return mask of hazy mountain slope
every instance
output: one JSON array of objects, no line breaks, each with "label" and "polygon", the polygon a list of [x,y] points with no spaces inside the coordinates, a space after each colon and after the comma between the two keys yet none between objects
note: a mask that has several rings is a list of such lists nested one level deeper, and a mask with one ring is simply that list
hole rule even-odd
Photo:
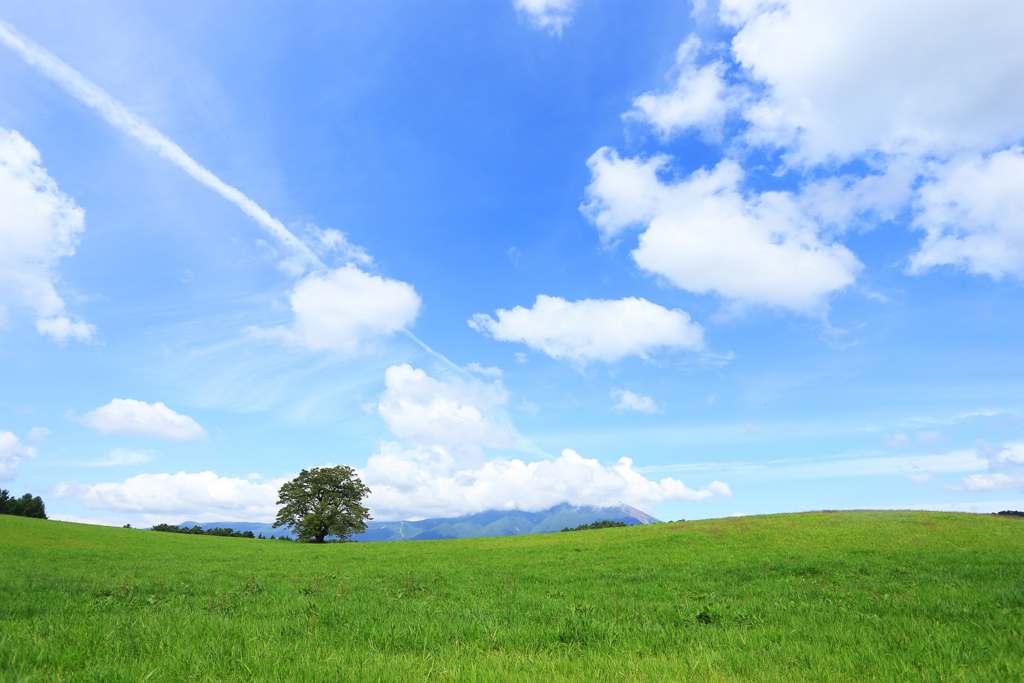
[{"label": "hazy mountain slope", "polygon": [[[659,523],[657,519],[633,507],[626,505],[607,507],[561,505],[537,512],[491,510],[455,518],[434,518],[415,521],[369,522],[365,533],[353,536],[353,540],[364,542],[510,536],[539,533],[557,532],[566,527],[574,527],[603,520],[620,521],[631,525]],[[271,524],[247,522],[214,522],[200,523],[186,520],[178,526],[191,527],[198,524],[205,529],[219,527],[276,537],[293,536],[283,527],[274,529]]]}]

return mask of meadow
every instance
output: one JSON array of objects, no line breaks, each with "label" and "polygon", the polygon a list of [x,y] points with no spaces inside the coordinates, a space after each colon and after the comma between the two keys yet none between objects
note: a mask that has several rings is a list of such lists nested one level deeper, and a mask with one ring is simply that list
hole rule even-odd
[{"label": "meadow", "polygon": [[1024,519],[950,513],[861,511],[734,518],[515,537],[391,543],[310,544],[150,532],[0,516],[0,680],[7,681],[824,681],[1024,681]]}]

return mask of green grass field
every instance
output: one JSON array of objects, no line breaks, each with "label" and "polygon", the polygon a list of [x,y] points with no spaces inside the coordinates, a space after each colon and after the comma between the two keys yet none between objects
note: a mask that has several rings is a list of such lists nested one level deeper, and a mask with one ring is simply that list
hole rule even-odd
[{"label": "green grass field", "polygon": [[0,516],[0,679],[7,681],[412,681],[420,680],[727,681],[879,680],[888,681],[1024,681],[1024,519],[925,512],[845,512],[778,515],[505,538],[420,542],[323,545],[169,534]]}]

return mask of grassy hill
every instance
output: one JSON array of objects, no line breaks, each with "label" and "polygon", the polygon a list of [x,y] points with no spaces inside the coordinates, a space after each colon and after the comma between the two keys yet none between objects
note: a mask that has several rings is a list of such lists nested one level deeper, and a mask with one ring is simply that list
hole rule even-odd
[{"label": "grassy hill", "polygon": [[566,680],[581,681],[1024,680],[1024,519],[928,512],[843,512],[737,518],[542,535],[409,543],[312,545],[271,541],[169,534],[0,516],[0,681],[254,681]]}]

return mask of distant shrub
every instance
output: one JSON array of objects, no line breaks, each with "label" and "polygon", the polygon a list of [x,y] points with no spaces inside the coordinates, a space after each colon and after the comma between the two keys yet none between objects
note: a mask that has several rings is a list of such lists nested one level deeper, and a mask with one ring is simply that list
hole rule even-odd
[{"label": "distant shrub", "polygon": [[563,532],[577,531],[608,528],[623,527],[629,526],[625,522],[605,520],[597,522],[586,524],[573,528],[566,527],[561,530]]},{"label": "distant shrub", "polygon": [[21,498],[15,498],[10,496],[9,491],[0,488],[0,514],[29,517],[32,518],[47,519],[45,512],[45,505],[39,496],[34,497],[28,493],[24,494]]},{"label": "distant shrub", "polygon": [[1006,511],[1001,511],[997,513],[998,515],[1007,516],[1024,517],[1024,512],[1020,511],[1004,510]]}]

